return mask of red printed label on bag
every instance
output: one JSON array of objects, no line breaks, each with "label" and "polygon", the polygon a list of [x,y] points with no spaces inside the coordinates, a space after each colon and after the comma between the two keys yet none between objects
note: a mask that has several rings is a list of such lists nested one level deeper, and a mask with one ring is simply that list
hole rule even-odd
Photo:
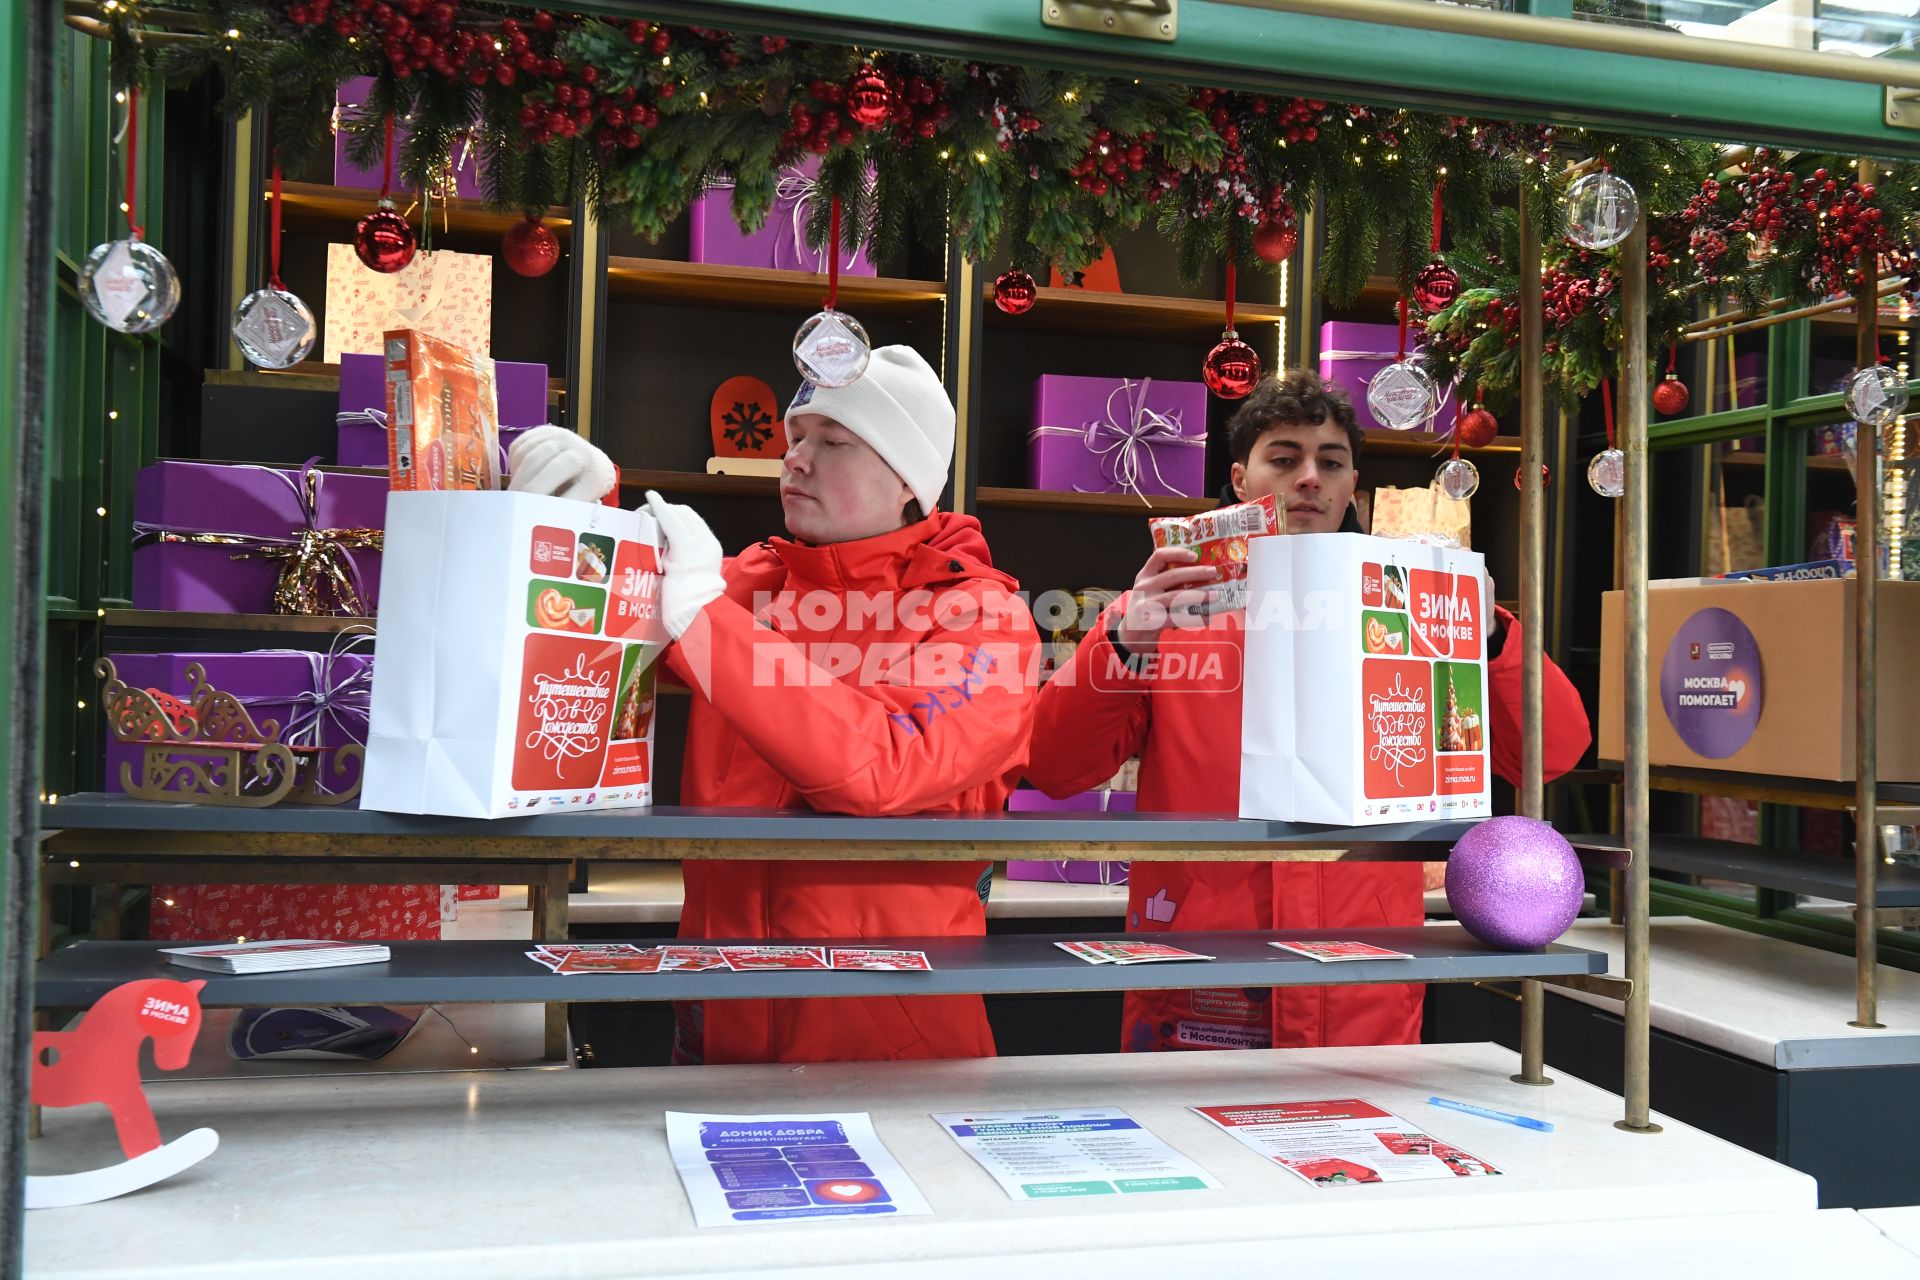
[{"label": "red printed label on bag", "polygon": [[1385,659],[1362,660],[1362,732],[1364,795],[1373,799],[1431,795],[1434,791],[1433,740],[1430,666],[1426,662]]},{"label": "red printed label on bag", "polygon": [[609,592],[607,634],[618,638],[663,644],[665,636],[659,613],[659,567],[655,547],[641,543],[622,540],[617,546]]},{"label": "red printed label on bag", "polygon": [[574,533],[570,530],[547,526],[535,526],[532,532],[530,560],[530,569],[534,574],[553,577],[569,576],[574,554]]},{"label": "red printed label on bag", "polygon": [[1410,607],[1415,656],[1477,660],[1482,652],[1481,584],[1477,576],[1413,569],[1410,575]]},{"label": "red printed label on bag", "polygon": [[1361,568],[1361,593],[1363,607],[1379,608],[1383,603],[1382,565],[1373,563],[1364,563]]},{"label": "red printed label on bag", "polygon": [[1486,787],[1486,779],[1483,757],[1476,755],[1444,756],[1439,759],[1437,792],[1442,795],[1476,794]]},{"label": "red printed label on bag", "polygon": [[519,791],[588,790],[598,784],[607,747],[622,656],[622,645],[585,641],[537,633],[526,638],[522,671],[518,728],[512,772],[512,787]]}]

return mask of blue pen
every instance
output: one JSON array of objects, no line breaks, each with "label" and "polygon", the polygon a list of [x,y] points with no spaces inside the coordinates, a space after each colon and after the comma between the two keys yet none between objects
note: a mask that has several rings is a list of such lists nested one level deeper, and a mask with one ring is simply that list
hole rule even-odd
[{"label": "blue pen", "polygon": [[1554,1125],[1550,1122],[1438,1097],[1429,1097],[1429,1104],[1435,1106],[1498,1121],[1541,1132],[1554,1132]]}]

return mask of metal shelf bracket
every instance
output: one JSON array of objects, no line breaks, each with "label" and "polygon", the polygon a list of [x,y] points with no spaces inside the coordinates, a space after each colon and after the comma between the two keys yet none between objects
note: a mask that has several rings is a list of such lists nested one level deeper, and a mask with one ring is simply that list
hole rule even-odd
[{"label": "metal shelf bracket", "polygon": [[1043,26],[1075,31],[1160,42],[1173,42],[1177,37],[1179,0],[1040,0]]}]

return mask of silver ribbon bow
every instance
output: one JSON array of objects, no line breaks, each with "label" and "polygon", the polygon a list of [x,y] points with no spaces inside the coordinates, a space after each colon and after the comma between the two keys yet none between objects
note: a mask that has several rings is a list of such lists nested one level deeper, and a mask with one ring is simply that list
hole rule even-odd
[{"label": "silver ribbon bow", "polygon": [[365,746],[365,731],[370,714],[372,663],[357,664],[351,674],[338,674],[339,659],[372,645],[375,634],[371,628],[355,625],[339,632],[327,652],[273,649],[254,652],[301,657],[311,662],[313,677],[309,691],[290,698],[280,694],[258,695],[237,699],[247,707],[270,703],[292,703],[297,709],[283,728],[282,741],[289,746],[320,747],[323,727],[332,727],[339,736]]}]

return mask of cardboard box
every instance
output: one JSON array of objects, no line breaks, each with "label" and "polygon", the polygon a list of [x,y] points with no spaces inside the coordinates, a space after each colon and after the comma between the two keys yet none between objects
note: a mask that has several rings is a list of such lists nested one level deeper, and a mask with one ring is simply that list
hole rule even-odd
[{"label": "cardboard box", "polygon": [[[1649,591],[1647,632],[1650,696],[1655,700],[1648,726],[1649,763],[1789,777],[1847,781],[1856,777],[1854,710],[1855,580],[1735,581],[1699,586],[1656,586]],[[1878,646],[1883,678],[1878,682],[1879,778],[1891,782],[1920,782],[1920,685],[1907,678],[1904,659],[1920,649],[1920,583],[1880,582],[1878,593]],[[1624,592],[1604,593],[1598,753],[1602,760],[1619,761],[1624,753]]]}]

